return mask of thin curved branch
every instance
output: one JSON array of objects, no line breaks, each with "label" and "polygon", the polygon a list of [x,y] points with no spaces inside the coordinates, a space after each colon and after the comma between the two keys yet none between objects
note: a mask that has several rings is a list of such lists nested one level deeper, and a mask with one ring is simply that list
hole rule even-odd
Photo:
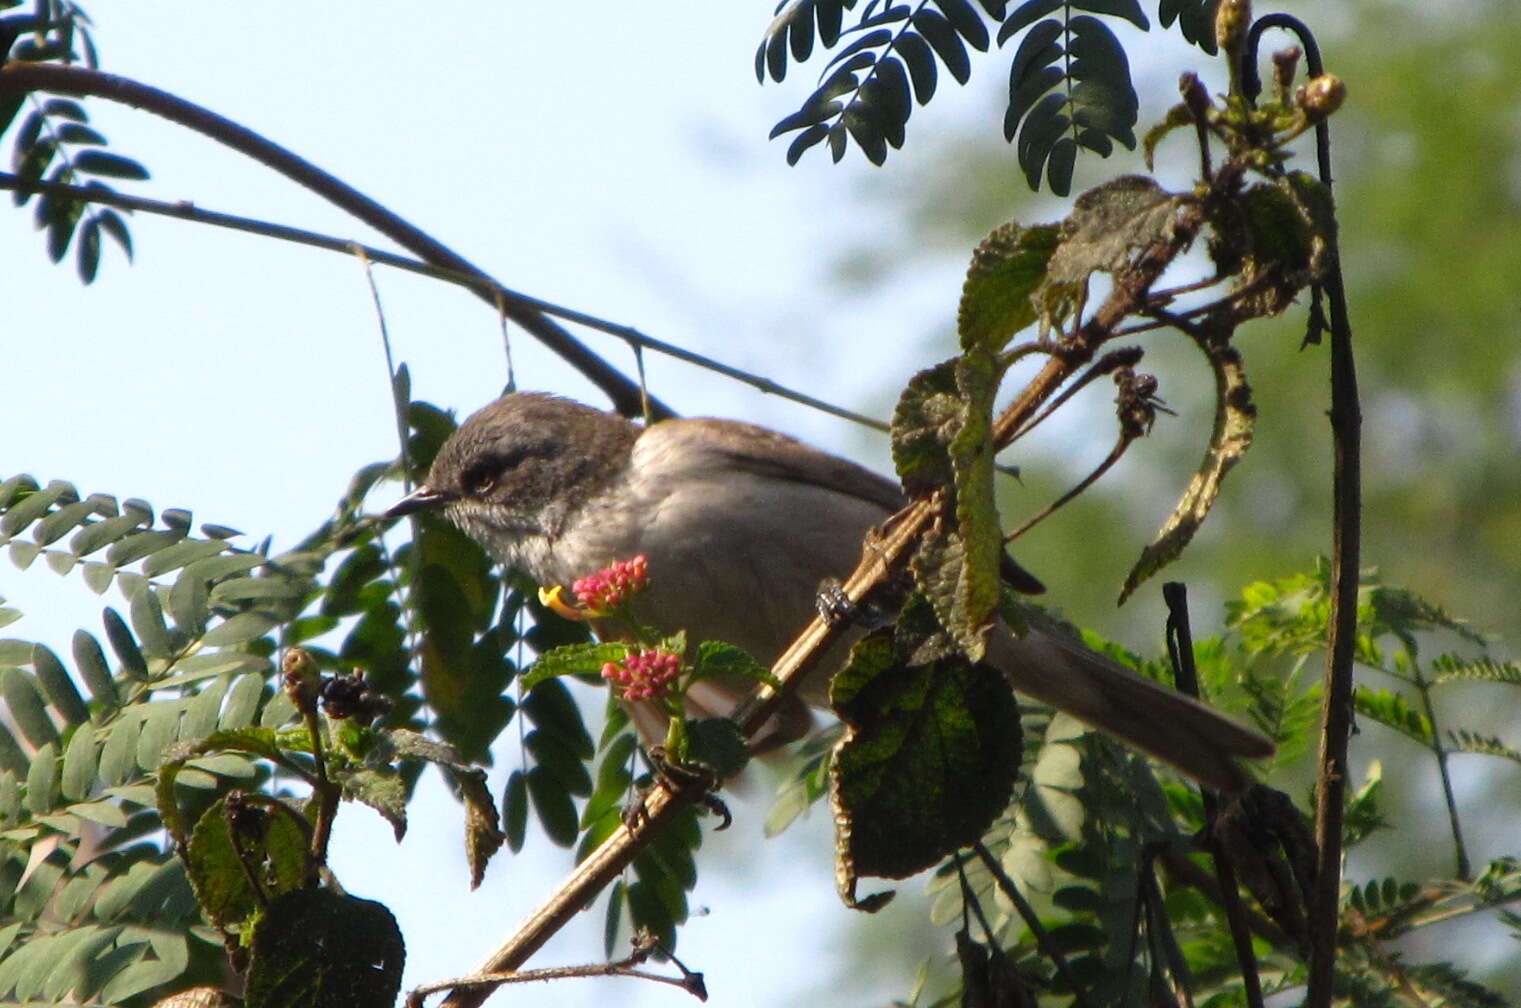
[{"label": "thin curved branch", "polygon": [[[499,287],[485,272],[443,244],[346,183],[260,135],[216,113],[164,91],[124,77],[73,66],[20,62],[0,66],[0,95],[40,91],[84,97],[97,97],[139,108],[196,131],[267,166],[331,202],[433,265],[480,277]],[[548,317],[519,303],[501,303],[476,287],[477,294],[539,340],[602,390],[621,414],[639,416],[644,405],[639,386]],[[675,415],[665,405],[651,399],[652,412],[660,418]]]},{"label": "thin curved branch", "polygon": [[565,320],[621,339],[633,346],[660,353],[833,416],[884,432],[890,428],[884,421],[852,411],[676,345],[649,336],[636,329],[507,288],[483,274],[459,271],[397,254],[351,240],[255,218],[204,209],[188,201],[169,202],[65,183],[24,180],[13,174],[0,171],[0,191],[41,192],[64,196],[72,199],[240,231],[348,255],[358,255],[369,261],[472,289],[494,305],[500,302]]}]

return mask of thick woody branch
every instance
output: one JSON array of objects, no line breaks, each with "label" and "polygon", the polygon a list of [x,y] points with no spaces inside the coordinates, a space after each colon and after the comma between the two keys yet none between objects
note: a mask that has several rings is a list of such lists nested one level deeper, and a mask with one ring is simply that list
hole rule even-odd
[{"label": "thick woody branch", "polygon": [[[482,278],[497,289],[505,289],[485,272],[448,247],[351,186],[286,149],[235,122],[174,95],[127,78],[73,66],[21,62],[0,66],[0,95],[41,91],[83,97],[97,97],[139,108],[196,131],[275,170],[366,223],[432,265]],[[628,416],[643,415],[640,387],[544,314],[514,298],[498,298],[478,288],[475,292],[588,378],[611,399],[618,411]],[[656,418],[673,415],[669,408],[651,398],[650,407]]]}]

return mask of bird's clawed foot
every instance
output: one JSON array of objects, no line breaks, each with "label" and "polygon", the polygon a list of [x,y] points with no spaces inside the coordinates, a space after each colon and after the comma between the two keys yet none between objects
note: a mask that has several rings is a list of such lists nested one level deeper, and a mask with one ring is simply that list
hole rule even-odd
[{"label": "bird's clawed foot", "polygon": [[[663,746],[651,746],[648,751],[648,760],[657,783],[651,786],[663,786],[673,794],[696,792],[693,798],[708,812],[722,819],[716,830],[727,829],[732,823],[732,815],[723,801],[716,793],[722,782],[711,769],[700,764],[673,759]],[[650,788],[641,788],[623,812],[623,823],[631,832],[640,828],[648,821],[648,811],[646,803]]]}]

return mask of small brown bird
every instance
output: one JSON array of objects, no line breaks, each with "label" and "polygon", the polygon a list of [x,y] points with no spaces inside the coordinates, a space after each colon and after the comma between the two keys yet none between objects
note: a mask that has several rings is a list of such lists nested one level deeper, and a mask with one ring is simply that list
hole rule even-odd
[{"label": "small brown bird", "polygon": [[[426,483],[388,510],[390,517],[437,508],[506,566],[524,571],[542,585],[564,584],[640,553],[648,558],[651,586],[636,599],[635,616],[663,632],[687,629],[690,639],[728,641],[770,665],[810,619],[821,582],[846,576],[857,566],[865,533],[906,503],[897,485],[853,463],[759,426],[713,418],[666,420],[645,428],[619,416],[548,394],[516,392],[471,415],[440,449]],[[1153,682],[1059,634],[1032,629],[1021,638],[998,626],[989,634],[986,660],[1001,670],[1017,690],[1104,730],[1212,787],[1233,792],[1249,783],[1236,759],[1271,755],[1270,741],[1182,693]],[[799,689],[800,702],[783,712],[769,730],[773,744],[801,737],[812,723],[803,704],[827,709],[829,677],[845,658],[842,646]],[[743,691],[704,681],[689,699],[704,714],[727,714]],[[664,735],[653,710],[634,712],[646,737]]]}]

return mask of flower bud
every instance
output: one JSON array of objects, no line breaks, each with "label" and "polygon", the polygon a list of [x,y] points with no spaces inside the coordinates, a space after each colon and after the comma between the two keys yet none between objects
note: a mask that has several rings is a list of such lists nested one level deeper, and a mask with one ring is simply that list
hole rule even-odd
[{"label": "flower bud", "polygon": [[305,714],[314,712],[321,685],[321,675],[316,663],[308,652],[301,648],[290,648],[282,658],[283,688],[298,710]]},{"label": "flower bud", "polygon": [[1189,71],[1180,75],[1179,88],[1185,105],[1196,122],[1205,122],[1211,101],[1207,90],[1203,82],[1195,73]]},{"label": "flower bud", "polygon": [[1221,0],[1216,14],[1215,29],[1216,42],[1222,52],[1232,56],[1238,52],[1245,39],[1252,20],[1252,14],[1250,0]]},{"label": "flower bud", "polygon": [[681,659],[678,655],[657,649],[632,653],[619,662],[605,662],[601,670],[601,676],[617,689],[622,699],[629,701],[655,699],[665,696],[669,691],[670,684],[680,675]]},{"label": "flower bud", "polygon": [[619,561],[591,575],[576,580],[572,586],[572,591],[589,616],[596,617],[606,615],[616,610],[632,596],[644,590],[648,584],[647,558],[642,554],[625,561]]},{"label": "flower bud", "polygon": [[1276,91],[1282,101],[1286,101],[1302,55],[1302,51],[1297,45],[1273,53],[1274,75]]},{"label": "flower bud", "polygon": [[1346,86],[1340,78],[1333,74],[1323,74],[1314,78],[1296,92],[1295,102],[1313,122],[1326,118],[1340,108],[1346,97]]}]

